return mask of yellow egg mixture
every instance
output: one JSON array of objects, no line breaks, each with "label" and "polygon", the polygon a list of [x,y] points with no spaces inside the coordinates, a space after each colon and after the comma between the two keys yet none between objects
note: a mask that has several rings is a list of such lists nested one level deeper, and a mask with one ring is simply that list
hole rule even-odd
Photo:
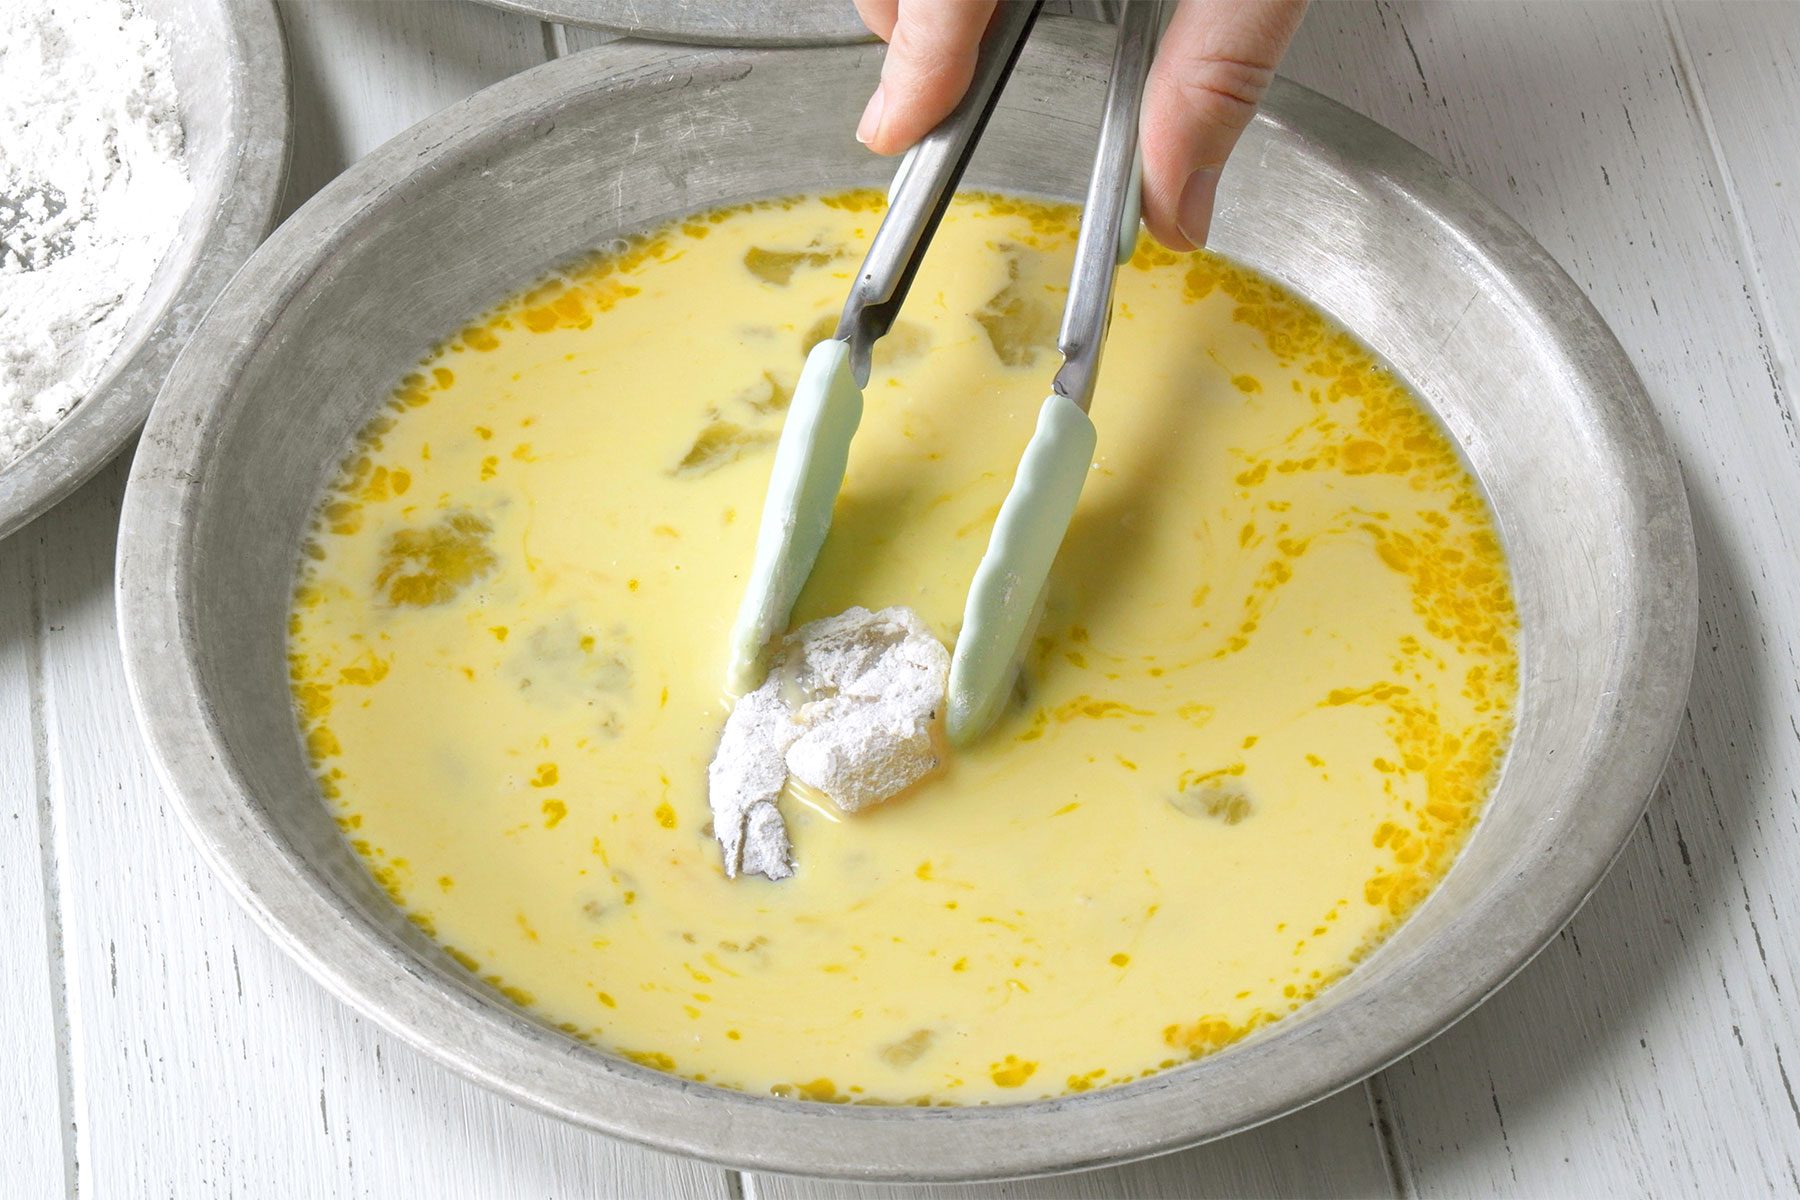
[{"label": "yellow egg mixture", "polygon": [[[733,1087],[817,1100],[984,1104],[1120,1083],[1213,1051],[1296,1009],[1349,969],[1430,892],[1475,823],[1511,734],[1516,623],[1506,567],[1485,502],[1444,433],[1398,381],[1314,309],[1258,275],[1209,254],[1175,255],[1144,241],[1124,271],[1097,397],[1098,457],[1059,560],[1017,703],[989,736],[905,797],[853,818],[785,799],[799,873],[787,882],[725,878],[709,828],[705,773],[722,725],[724,660],[782,416],[806,348],[830,332],[883,203],[867,192],[708,212],[589,257],[461,330],[404,379],[350,454],[305,543],[290,630],[292,685],[304,740],[345,834],[393,899],[470,971],[563,1030],[652,1066]],[[861,606],[909,605],[952,644],[970,578],[1048,387],[1078,217],[1071,207],[966,194],[949,211],[894,332],[881,342],[834,527],[794,622]]]}]

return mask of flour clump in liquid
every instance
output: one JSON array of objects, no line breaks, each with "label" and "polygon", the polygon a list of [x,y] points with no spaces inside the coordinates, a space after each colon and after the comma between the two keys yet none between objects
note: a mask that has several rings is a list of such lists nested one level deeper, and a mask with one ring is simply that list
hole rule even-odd
[{"label": "flour clump in liquid", "polygon": [[0,468],[21,456],[91,391],[120,342],[176,234],[191,196],[168,42],[130,0],[73,0],[52,4],[24,0],[0,5],[0,202],[0,352]]},{"label": "flour clump in liquid", "polygon": [[876,612],[855,606],[838,615],[804,625],[784,640],[766,680],[734,706],[709,771],[709,798],[727,875],[761,874],[773,880],[793,875],[792,849],[776,803],[790,777],[823,794],[845,812],[855,812],[890,799],[934,771],[940,759],[934,730],[941,712],[949,666],[948,652],[909,608],[893,607]]}]

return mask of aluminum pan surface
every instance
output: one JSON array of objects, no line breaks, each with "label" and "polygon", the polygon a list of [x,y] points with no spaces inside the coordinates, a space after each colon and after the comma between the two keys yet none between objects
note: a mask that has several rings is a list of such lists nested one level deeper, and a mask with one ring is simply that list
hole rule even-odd
[{"label": "aluminum pan surface", "polygon": [[[654,40],[713,45],[787,47],[856,43],[873,40],[850,0],[482,0],[491,5],[550,21]],[[1108,8],[1122,0],[1050,0],[1045,11],[1106,19]]]},{"label": "aluminum pan surface", "polygon": [[[577,250],[681,211],[752,196],[884,182],[891,167],[856,147],[846,127],[879,64],[866,50],[694,50],[618,44],[546,65],[486,90],[391,141],[321,192],[256,253],[184,354],[144,437],[127,497],[120,548],[120,624],[134,700],[161,773],[199,846],[270,933],[332,991],[418,1048],[508,1096],[616,1136],[753,1170],[908,1181],[1016,1176],[1108,1164],[1193,1144],[1265,1121],[1361,1079],[1441,1031],[1518,970],[1579,907],[1624,843],[1658,778],[1682,713],[1694,650],[1696,580],[1690,522],[1677,470],[1629,361],[1572,283],[1522,230],[1414,147],[1324,98],[1281,82],[1243,144],[1222,193],[1214,244],[1294,286],[1362,336],[1438,409],[1491,496],[1512,561],[1523,624],[1519,734],[1483,823],[1442,887],[1385,945],[1313,1004],[1226,1051],[1147,1080],[1068,1098],[980,1108],[920,1110],[813,1105],[731,1092],[662,1075],[573,1042],[515,1009],[460,971],[385,900],[335,832],[300,753],[288,709],[282,632],[296,548],[307,509],[353,431],[438,334]],[[1046,19],[1035,34],[971,170],[971,184],[1078,197],[1107,64],[1108,36],[1091,24]]]},{"label": "aluminum pan surface", "polygon": [[273,225],[285,178],[290,140],[290,114],[285,47],[273,0],[144,0],[144,8],[169,39],[195,194],[178,233],[107,368],[86,397],[38,443],[0,473],[0,538],[12,533],[73,492],[126,444],[143,422],[174,360],[212,301]]},{"label": "aluminum pan surface", "polygon": [[788,47],[850,43],[870,40],[870,35],[850,0],[571,0],[483,0],[488,4],[554,22],[577,25],[653,40],[715,45]]}]

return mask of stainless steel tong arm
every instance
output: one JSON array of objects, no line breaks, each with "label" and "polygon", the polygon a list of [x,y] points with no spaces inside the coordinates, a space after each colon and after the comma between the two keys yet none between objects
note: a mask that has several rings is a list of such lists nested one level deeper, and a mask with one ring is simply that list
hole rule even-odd
[{"label": "stainless steel tong arm", "polygon": [[[971,85],[956,108],[903,158],[890,187],[888,212],[875,234],[843,311],[835,337],[849,343],[852,374],[859,388],[867,383],[873,344],[891,328],[931,240],[1042,7],[1042,0],[1011,0],[1000,5],[982,43]],[[1138,225],[1138,116],[1165,9],[1163,0],[1132,0],[1119,6],[1119,31],[1093,168],[1082,216],[1071,283],[1057,342],[1065,361],[1053,380],[1053,389],[1087,412],[1090,407],[1107,329],[1117,266],[1129,256]]]},{"label": "stainless steel tong arm", "polygon": [[1088,412],[1097,379],[1101,352],[1110,322],[1117,267],[1129,257],[1139,225],[1139,190],[1138,127],[1147,76],[1161,30],[1164,6],[1161,0],[1130,0],[1120,6],[1119,29],[1093,169],[1081,219],[1074,265],[1057,343],[1065,361],[1052,381],[1053,390]]},{"label": "stainless steel tong arm", "polygon": [[895,320],[920,263],[1041,8],[1043,0],[1013,0],[1000,4],[982,43],[971,84],[957,108],[905,155],[890,187],[888,211],[874,237],[848,298],[835,337],[849,343],[852,372],[858,387],[867,385],[873,343],[887,332]]}]

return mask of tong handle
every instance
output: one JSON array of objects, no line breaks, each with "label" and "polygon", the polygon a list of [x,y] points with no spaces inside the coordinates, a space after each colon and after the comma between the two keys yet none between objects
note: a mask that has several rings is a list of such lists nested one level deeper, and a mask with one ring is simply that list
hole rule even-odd
[{"label": "tong handle", "polygon": [[835,337],[849,343],[851,369],[858,387],[867,385],[873,343],[890,330],[920,264],[1042,6],[1042,0],[1012,0],[999,5],[981,46],[971,84],[957,108],[905,155],[890,186],[888,211],[876,233],[849,295]]},{"label": "tong handle", "polygon": [[1138,122],[1148,73],[1162,25],[1163,0],[1134,0],[1121,6],[1113,66],[1102,117],[1095,162],[1083,210],[1069,292],[1057,341],[1065,362],[1053,380],[1052,389],[1087,412],[1092,402],[1102,349],[1111,315],[1111,303],[1117,267],[1129,258],[1138,230],[1141,165],[1138,153]]}]

